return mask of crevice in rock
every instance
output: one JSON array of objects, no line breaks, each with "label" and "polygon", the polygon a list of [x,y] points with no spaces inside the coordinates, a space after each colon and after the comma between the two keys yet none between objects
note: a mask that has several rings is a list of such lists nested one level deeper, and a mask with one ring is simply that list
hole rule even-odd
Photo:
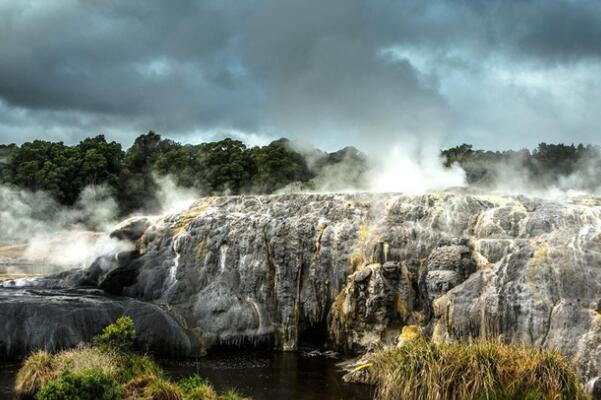
[{"label": "crevice in rock", "polygon": [[270,316],[273,321],[277,320],[276,316],[278,308],[278,300],[276,282],[276,268],[271,249],[267,235],[267,228],[266,224],[263,228],[263,240],[267,257],[266,258],[268,269],[268,287],[271,288],[269,295],[272,301],[267,304],[271,305],[269,307]]},{"label": "crevice in rock", "polygon": [[552,317],[555,309],[558,304],[558,302],[556,299],[553,303],[548,316],[546,323],[546,327],[545,332],[543,336],[543,340],[542,340],[540,345],[545,346],[551,327]]},{"label": "crevice in rock", "polygon": [[324,319],[316,323],[301,331],[299,335],[298,344],[298,348],[316,348],[321,350],[325,349],[328,337],[328,330],[327,321],[324,317]]}]

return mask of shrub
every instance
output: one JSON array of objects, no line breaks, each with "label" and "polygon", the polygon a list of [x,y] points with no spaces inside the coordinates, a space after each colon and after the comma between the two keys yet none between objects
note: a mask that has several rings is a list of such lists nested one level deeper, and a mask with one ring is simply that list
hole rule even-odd
[{"label": "shrub", "polygon": [[37,400],[117,400],[122,398],[122,390],[114,378],[99,370],[87,370],[89,371],[76,372],[66,371],[58,378],[51,381],[40,389],[36,397]]},{"label": "shrub", "polygon": [[570,360],[557,352],[536,347],[509,345],[491,341],[482,341],[467,345],[443,343],[439,344],[420,339],[408,343],[402,347],[383,351],[373,357],[371,366],[367,368],[371,380],[377,387],[377,397],[384,400],[402,398],[429,399],[450,399],[508,400],[527,399],[531,400],[552,399],[586,399],[578,382],[576,371]]},{"label": "shrub", "polygon": [[146,387],[144,391],[144,395],[145,399],[152,400],[184,400],[183,394],[179,387],[173,383],[168,381],[161,378],[156,378]]},{"label": "shrub", "polygon": [[53,355],[45,351],[38,351],[33,353],[25,360],[23,365],[18,372],[15,381],[15,391],[18,398],[23,399],[32,399],[39,389],[57,376],[55,365],[55,360]]},{"label": "shrub", "polygon": [[133,320],[127,316],[121,316],[113,323],[105,327],[101,334],[94,338],[94,342],[101,350],[106,351],[128,352],[132,349],[136,333],[135,332],[135,326]]}]

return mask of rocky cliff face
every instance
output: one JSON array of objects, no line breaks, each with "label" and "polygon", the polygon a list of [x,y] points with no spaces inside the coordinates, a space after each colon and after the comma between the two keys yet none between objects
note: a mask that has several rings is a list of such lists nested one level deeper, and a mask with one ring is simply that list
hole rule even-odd
[{"label": "rocky cliff face", "polygon": [[558,203],[519,197],[502,197],[450,192],[417,196],[390,194],[309,194],[204,198],[184,213],[162,217],[139,217],[124,222],[112,235],[136,243],[136,251],[100,260],[86,271],[46,279],[44,285],[67,286],[95,285],[110,293],[162,304],[208,346],[223,343],[238,343],[274,340],[279,349],[295,349],[307,332],[327,329],[329,345],[343,351],[360,352],[377,343],[394,344],[404,326],[417,325],[434,340],[467,341],[482,337],[498,337],[508,341],[557,347],[577,358],[584,378],[601,373],[601,249],[601,201],[591,198]]}]

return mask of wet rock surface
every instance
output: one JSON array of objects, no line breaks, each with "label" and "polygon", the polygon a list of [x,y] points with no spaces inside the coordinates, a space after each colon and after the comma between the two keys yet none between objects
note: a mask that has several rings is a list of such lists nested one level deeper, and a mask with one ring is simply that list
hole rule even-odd
[{"label": "wet rock surface", "polygon": [[73,347],[83,342],[88,342],[107,325],[122,315],[128,315],[134,320],[137,334],[136,346],[141,350],[164,356],[183,356],[190,355],[192,348],[190,340],[173,318],[157,306],[132,299],[109,297],[97,290],[6,289],[0,289],[0,359],[13,359],[28,355],[32,350],[43,349],[53,351]]},{"label": "wet rock surface", "polygon": [[337,351],[362,352],[381,345],[395,345],[404,326],[414,325],[433,340],[468,341],[481,337],[558,348],[577,359],[583,378],[589,379],[601,373],[601,253],[600,249],[601,209],[599,202],[584,198],[562,203],[528,198],[449,192],[416,196],[392,194],[303,194],[201,198],[187,212],[161,217],[141,217],[121,225],[112,236],[135,242],[135,251],[98,260],[92,268],[35,281],[43,287],[99,286],[108,292],[166,306],[181,323],[200,335],[207,345],[273,341],[278,349],[296,350],[307,332],[322,325],[328,331],[328,346]]}]

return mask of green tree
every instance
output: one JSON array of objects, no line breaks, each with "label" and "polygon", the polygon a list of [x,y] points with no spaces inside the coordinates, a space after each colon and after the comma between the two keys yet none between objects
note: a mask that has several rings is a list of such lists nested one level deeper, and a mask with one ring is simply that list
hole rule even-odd
[{"label": "green tree", "polygon": [[293,182],[306,182],[314,176],[309,169],[305,158],[299,153],[291,149],[289,140],[283,138],[272,142],[266,146],[253,148],[252,156],[257,169],[255,176],[253,178],[253,186],[255,190],[261,193],[271,193]]},{"label": "green tree", "polygon": [[153,168],[155,163],[161,155],[179,146],[180,145],[170,140],[162,139],[160,135],[151,131],[146,134],[138,136],[133,144],[127,151],[125,155],[122,173],[119,180],[119,184],[118,199],[123,213],[127,213],[138,209],[143,209],[156,210],[158,206],[156,195],[158,188],[153,176]]},{"label": "green tree", "polygon": [[104,183],[116,188],[118,183],[122,168],[124,154],[120,144],[115,142],[107,142],[103,135],[99,135],[93,138],[88,138],[81,141],[76,147],[76,151],[80,160],[79,179],[78,183],[82,188],[91,184],[99,184]]},{"label": "green tree", "polygon": [[205,143],[198,146],[199,176],[201,188],[210,193],[219,193],[230,192],[236,194],[248,189],[251,177],[255,174],[256,170],[255,164],[250,152],[242,142],[228,138],[217,142]]}]

